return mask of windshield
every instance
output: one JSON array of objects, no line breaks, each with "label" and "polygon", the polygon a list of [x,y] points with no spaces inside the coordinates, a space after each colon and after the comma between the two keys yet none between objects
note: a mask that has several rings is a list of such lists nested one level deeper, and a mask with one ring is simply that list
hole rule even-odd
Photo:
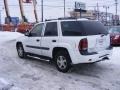
[{"label": "windshield", "polygon": [[110,27],[109,33],[116,34],[120,34],[120,27],[112,27],[111,29]]},{"label": "windshield", "polygon": [[96,21],[65,21],[61,22],[61,24],[62,32],[63,36],[80,36],[93,35],[104,34],[108,34],[107,29],[106,31],[104,27],[100,22]]}]

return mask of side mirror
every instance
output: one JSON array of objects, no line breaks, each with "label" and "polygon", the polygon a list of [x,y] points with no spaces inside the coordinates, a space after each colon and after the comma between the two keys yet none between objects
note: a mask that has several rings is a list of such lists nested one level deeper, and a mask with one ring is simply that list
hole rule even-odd
[{"label": "side mirror", "polygon": [[30,36],[30,32],[28,30],[25,34],[25,36]]}]

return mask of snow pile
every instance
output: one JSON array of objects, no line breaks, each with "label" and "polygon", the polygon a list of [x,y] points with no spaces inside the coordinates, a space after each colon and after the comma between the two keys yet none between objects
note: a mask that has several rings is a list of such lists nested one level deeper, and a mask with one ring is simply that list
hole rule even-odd
[{"label": "snow pile", "polygon": [[16,32],[0,32],[0,44],[5,43],[3,42],[13,41],[20,37],[25,36],[23,34]]}]

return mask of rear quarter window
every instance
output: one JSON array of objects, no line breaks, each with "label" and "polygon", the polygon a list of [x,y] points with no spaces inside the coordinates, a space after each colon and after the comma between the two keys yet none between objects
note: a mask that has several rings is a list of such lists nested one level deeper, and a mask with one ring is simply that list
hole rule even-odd
[{"label": "rear quarter window", "polygon": [[80,22],[70,21],[65,21],[61,23],[62,32],[63,36],[83,36],[85,33],[82,27],[82,24]]}]

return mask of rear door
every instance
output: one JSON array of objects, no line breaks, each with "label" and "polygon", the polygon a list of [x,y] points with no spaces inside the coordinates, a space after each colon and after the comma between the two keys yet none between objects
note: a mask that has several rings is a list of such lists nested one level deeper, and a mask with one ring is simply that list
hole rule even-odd
[{"label": "rear door", "polygon": [[58,27],[57,22],[47,22],[46,24],[45,33],[44,31],[44,36],[42,38],[41,45],[42,49],[40,50],[42,50],[42,54],[43,56],[52,57],[52,50],[56,43],[58,43]]}]

